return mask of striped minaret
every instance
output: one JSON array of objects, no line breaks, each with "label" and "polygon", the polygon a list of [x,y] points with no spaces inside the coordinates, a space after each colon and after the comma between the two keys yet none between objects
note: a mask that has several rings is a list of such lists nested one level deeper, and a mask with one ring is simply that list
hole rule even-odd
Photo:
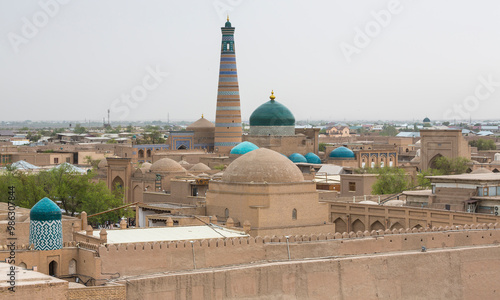
[{"label": "striped minaret", "polygon": [[218,90],[217,99],[216,119],[215,124],[215,134],[214,147],[216,152],[221,153],[229,153],[232,148],[242,141],[242,132],[241,119],[240,102],[235,53],[234,40],[234,34],[235,28],[232,27],[228,17],[225,27],[221,27],[222,33],[222,40]]}]

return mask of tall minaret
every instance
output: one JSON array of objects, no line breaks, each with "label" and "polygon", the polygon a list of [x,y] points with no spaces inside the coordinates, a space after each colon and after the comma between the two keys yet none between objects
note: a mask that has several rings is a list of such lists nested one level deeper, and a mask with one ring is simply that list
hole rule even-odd
[{"label": "tall minaret", "polygon": [[240,102],[236,63],[234,40],[234,34],[235,28],[232,27],[228,17],[224,27],[221,28],[222,32],[222,40],[219,79],[217,98],[217,103],[215,127],[215,134],[214,147],[216,152],[221,153],[229,153],[232,148],[242,141],[242,132],[241,119]]}]

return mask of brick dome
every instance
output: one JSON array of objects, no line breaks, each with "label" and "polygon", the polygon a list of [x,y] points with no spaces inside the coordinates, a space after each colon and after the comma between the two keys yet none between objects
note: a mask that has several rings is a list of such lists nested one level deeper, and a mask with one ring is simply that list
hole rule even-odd
[{"label": "brick dome", "polygon": [[304,181],[303,175],[299,168],[285,156],[277,152],[264,148],[260,148],[247,153],[241,156],[232,162],[223,173],[222,180],[223,182],[242,183],[247,183],[251,182],[258,183],[285,183],[300,182]]}]

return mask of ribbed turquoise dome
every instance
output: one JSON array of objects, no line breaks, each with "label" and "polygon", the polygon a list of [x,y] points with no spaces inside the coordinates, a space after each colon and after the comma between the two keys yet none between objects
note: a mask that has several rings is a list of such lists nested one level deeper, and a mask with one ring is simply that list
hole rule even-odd
[{"label": "ribbed turquoise dome", "polygon": [[334,158],[354,158],[355,156],[353,151],[343,146],[340,147],[335,149],[330,152],[329,157]]},{"label": "ribbed turquoise dome", "polygon": [[30,212],[30,219],[33,220],[40,221],[61,220],[62,216],[60,208],[49,198],[45,197],[36,203],[32,208]]},{"label": "ribbed turquoise dome", "polygon": [[250,117],[250,126],[295,126],[295,119],[293,115],[288,108],[274,100],[270,100],[260,106],[254,111]]},{"label": "ribbed turquoise dome", "polygon": [[239,143],[239,144],[231,149],[230,154],[242,155],[254,150],[259,149],[259,147],[252,143],[247,141],[246,141]]},{"label": "ribbed turquoise dome", "polygon": [[308,163],[317,164],[321,164],[321,158],[314,153],[310,152],[304,156],[306,159]]},{"label": "ribbed turquoise dome", "polygon": [[302,155],[298,153],[293,153],[288,157],[292,162],[297,163],[307,163],[307,159]]}]

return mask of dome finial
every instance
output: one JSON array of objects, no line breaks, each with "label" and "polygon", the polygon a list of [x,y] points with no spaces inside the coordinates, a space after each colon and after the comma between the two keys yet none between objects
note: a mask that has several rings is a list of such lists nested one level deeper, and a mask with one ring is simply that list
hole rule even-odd
[{"label": "dome finial", "polygon": [[204,115],[202,113],[201,118],[204,118]]},{"label": "dome finial", "polygon": [[227,20],[229,23],[229,15],[227,13]]},{"label": "dome finial", "polygon": [[274,101],[274,100],[276,97],[274,95],[274,91],[272,90],[271,94],[270,99]]}]

